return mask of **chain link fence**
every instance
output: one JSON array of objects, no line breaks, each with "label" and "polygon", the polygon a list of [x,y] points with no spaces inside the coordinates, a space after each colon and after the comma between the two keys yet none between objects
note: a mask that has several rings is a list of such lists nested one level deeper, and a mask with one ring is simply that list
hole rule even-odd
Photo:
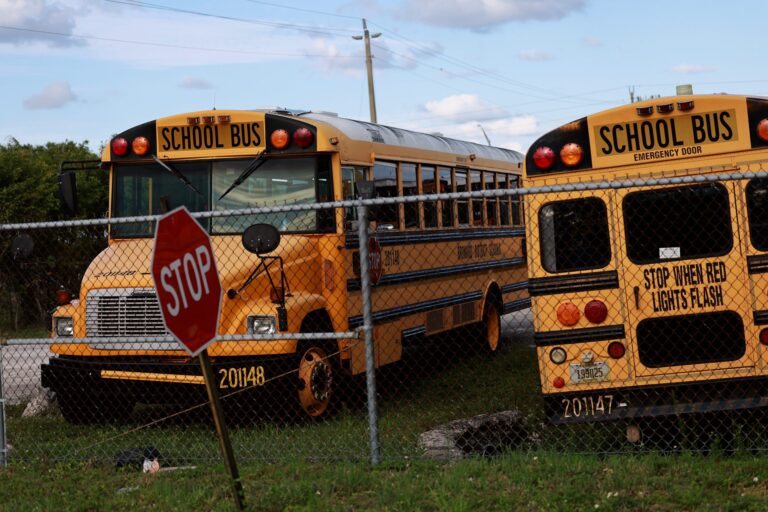
[{"label": "chain link fence", "polygon": [[[218,339],[209,349],[236,456],[241,460],[399,460],[426,456],[444,458],[539,449],[597,453],[657,450],[761,450],[768,446],[764,430],[766,356],[761,325],[768,323],[762,231],[767,217],[768,176],[757,168],[748,173],[627,182],[446,194],[193,214],[210,234],[223,291]],[[0,226],[0,332],[10,461],[113,460],[135,453],[157,453],[170,465],[220,458],[200,369],[165,330],[151,275],[154,217]],[[256,255],[243,247],[242,232],[260,222],[281,230],[276,250]],[[201,293],[202,282],[181,262],[177,268],[192,294]]]}]

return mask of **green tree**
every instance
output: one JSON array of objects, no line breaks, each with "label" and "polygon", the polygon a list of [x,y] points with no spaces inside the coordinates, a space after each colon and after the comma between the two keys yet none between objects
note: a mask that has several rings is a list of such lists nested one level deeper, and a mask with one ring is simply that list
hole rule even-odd
[{"label": "green tree", "polygon": [[[55,293],[60,286],[77,292],[83,273],[94,256],[106,246],[105,226],[89,227],[34,227],[10,230],[0,230],[0,334],[31,324],[41,324],[55,305]],[[98,159],[87,147],[87,142],[77,143],[70,141],[35,146],[21,144],[14,139],[9,139],[6,145],[0,144],[0,224],[39,222],[64,219],[58,200],[58,170],[62,161],[72,160]],[[102,218],[106,216],[108,206],[108,176],[106,171],[84,171],[77,174],[80,218]],[[14,238],[21,234],[31,235],[35,245],[32,255],[24,259],[16,258],[11,249]]]}]

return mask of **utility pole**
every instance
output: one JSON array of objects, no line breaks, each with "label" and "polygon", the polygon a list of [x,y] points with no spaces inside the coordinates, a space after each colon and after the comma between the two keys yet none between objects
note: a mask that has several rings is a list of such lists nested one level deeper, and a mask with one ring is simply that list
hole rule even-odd
[{"label": "utility pole", "polygon": [[363,27],[364,31],[363,36],[352,36],[353,39],[358,40],[364,40],[365,44],[366,61],[368,82],[369,101],[370,113],[370,119],[372,123],[377,123],[377,119],[373,79],[373,72],[372,59],[370,45],[370,39],[380,37],[381,33],[370,34],[367,27],[366,19],[362,19]]}]

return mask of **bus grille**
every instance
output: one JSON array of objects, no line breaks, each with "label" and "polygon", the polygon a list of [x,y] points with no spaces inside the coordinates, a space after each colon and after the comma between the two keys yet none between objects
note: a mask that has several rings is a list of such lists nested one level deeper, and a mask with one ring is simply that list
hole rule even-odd
[{"label": "bus grille", "polygon": [[88,294],[86,308],[86,329],[88,337],[149,336],[163,336],[168,334],[163,322],[159,304],[153,289],[102,289],[93,291]]}]

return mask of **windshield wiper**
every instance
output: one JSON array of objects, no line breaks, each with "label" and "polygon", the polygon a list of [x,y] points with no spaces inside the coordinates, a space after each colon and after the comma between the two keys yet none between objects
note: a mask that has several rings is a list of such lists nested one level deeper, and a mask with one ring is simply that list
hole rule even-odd
[{"label": "windshield wiper", "polygon": [[158,164],[177,178],[198,194],[198,195],[203,196],[203,195],[192,183],[188,178],[177,169],[166,163],[160,160],[156,155],[152,155],[152,157]]},{"label": "windshield wiper", "polygon": [[264,150],[249,163],[246,167],[230,186],[219,198],[219,201],[235,188],[239,186],[254,172],[265,162],[267,157],[266,150]]}]

